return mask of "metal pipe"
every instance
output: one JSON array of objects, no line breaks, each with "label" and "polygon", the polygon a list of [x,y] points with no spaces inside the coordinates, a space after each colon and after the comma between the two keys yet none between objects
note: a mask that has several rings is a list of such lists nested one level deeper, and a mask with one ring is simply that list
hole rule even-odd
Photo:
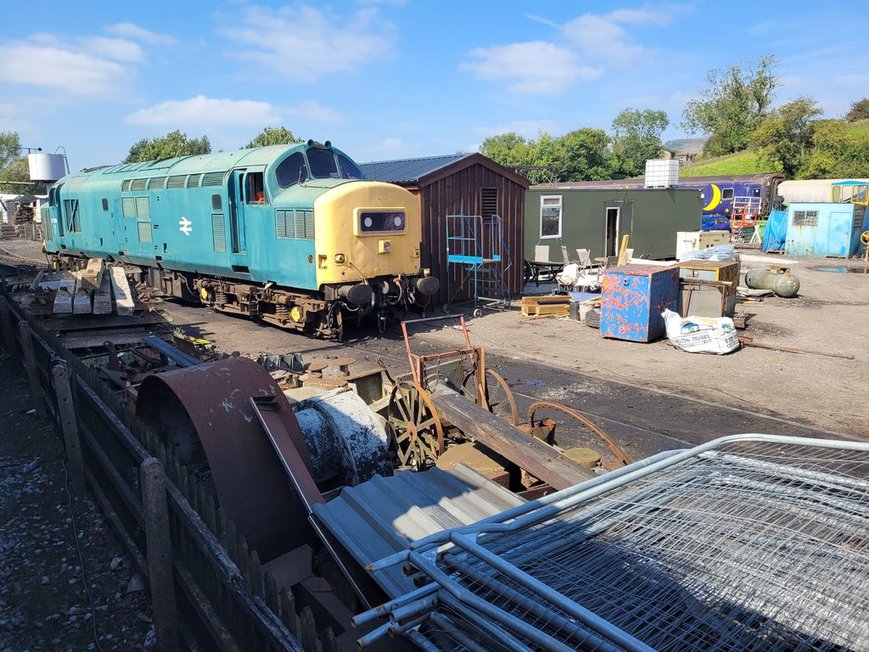
[{"label": "metal pipe", "polygon": [[438,588],[436,583],[431,583],[426,585],[369,610],[351,617],[351,623],[354,627],[358,627],[369,622],[388,616],[390,612],[401,606],[408,604],[421,598],[429,596],[437,592]]},{"label": "metal pipe", "polygon": [[[471,615],[475,616],[474,622],[477,627],[484,632],[491,638],[513,652],[532,652],[530,647],[526,645],[503,628],[475,613],[471,609]],[[469,607],[458,600],[451,595],[447,594],[441,596],[441,601],[447,606],[457,613],[469,613]]]}]

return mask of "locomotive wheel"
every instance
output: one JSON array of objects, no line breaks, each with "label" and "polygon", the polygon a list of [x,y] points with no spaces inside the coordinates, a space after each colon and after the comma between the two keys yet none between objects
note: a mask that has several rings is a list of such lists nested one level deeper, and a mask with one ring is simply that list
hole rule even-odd
[{"label": "locomotive wheel", "polygon": [[579,411],[561,404],[548,401],[538,401],[529,406],[527,414],[528,420],[532,428],[539,424],[542,418],[538,419],[538,412],[543,413],[554,411],[558,412],[579,423],[605,443],[615,461],[602,460],[603,465],[608,469],[613,470],[629,464],[630,460],[624,450],[605,432]]},{"label": "locomotive wheel", "polygon": [[[484,402],[483,407],[505,421],[515,426],[519,425],[519,412],[511,389],[504,378],[492,369],[486,369],[486,381],[484,389]],[[462,385],[462,394],[479,405],[477,390],[476,370],[464,377]]]},{"label": "locomotive wheel", "polygon": [[388,414],[388,422],[395,441],[397,454],[402,465],[414,465],[421,469],[428,460],[435,462],[444,449],[444,430],[439,416],[427,391],[414,381],[399,381],[394,387],[391,393]]}]

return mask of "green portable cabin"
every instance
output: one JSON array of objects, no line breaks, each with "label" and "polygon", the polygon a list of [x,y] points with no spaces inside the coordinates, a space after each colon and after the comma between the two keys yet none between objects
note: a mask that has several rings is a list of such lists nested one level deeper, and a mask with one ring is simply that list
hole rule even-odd
[{"label": "green portable cabin", "polygon": [[676,253],[676,233],[680,231],[696,231],[700,229],[702,209],[701,196],[699,190],[667,188],[663,189],[583,188],[564,183],[531,186],[525,196],[525,238],[524,255],[526,260],[537,260],[535,245],[549,245],[549,261],[563,261],[561,246],[566,247],[570,260],[577,260],[577,248],[589,249],[592,257],[616,255],[623,235],[630,235],[629,248],[634,249],[634,256],[655,259],[674,258]]}]

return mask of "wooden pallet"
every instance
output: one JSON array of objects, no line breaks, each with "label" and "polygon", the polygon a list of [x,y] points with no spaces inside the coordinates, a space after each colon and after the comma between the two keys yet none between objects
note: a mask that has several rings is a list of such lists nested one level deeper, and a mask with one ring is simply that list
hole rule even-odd
[{"label": "wooden pallet", "polygon": [[520,309],[523,316],[567,316],[569,313],[570,297],[565,295],[546,295],[544,296],[536,296],[522,297]]}]

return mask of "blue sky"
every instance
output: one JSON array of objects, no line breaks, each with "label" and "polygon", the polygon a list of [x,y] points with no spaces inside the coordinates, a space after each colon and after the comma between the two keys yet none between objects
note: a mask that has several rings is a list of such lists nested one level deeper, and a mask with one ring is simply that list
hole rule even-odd
[{"label": "blue sky", "polygon": [[584,126],[609,129],[613,117],[624,107],[663,109],[671,118],[668,138],[684,136],[679,124],[684,104],[703,89],[707,71],[773,53],[782,85],[776,92],[777,104],[804,94],[817,99],[829,117],[842,116],[853,101],[869,94],[869,54],[865,34],[865,5],[855,2],[712,2],[648,3],[374,0],[299,3],[162,1],[73,3],[4,3],[0,56],[0,130],[19,131],[23,145],[52,150],[64,146],[72,169],[121,161],[135,141],[180,129],[192,137],[209,135],[214,151],[240,148],[264,127],[284,125],[300,137],[330,140],[360,162],[472,151],[488,136],[512,130],[534,138],[542,129],[556,136]]}]

